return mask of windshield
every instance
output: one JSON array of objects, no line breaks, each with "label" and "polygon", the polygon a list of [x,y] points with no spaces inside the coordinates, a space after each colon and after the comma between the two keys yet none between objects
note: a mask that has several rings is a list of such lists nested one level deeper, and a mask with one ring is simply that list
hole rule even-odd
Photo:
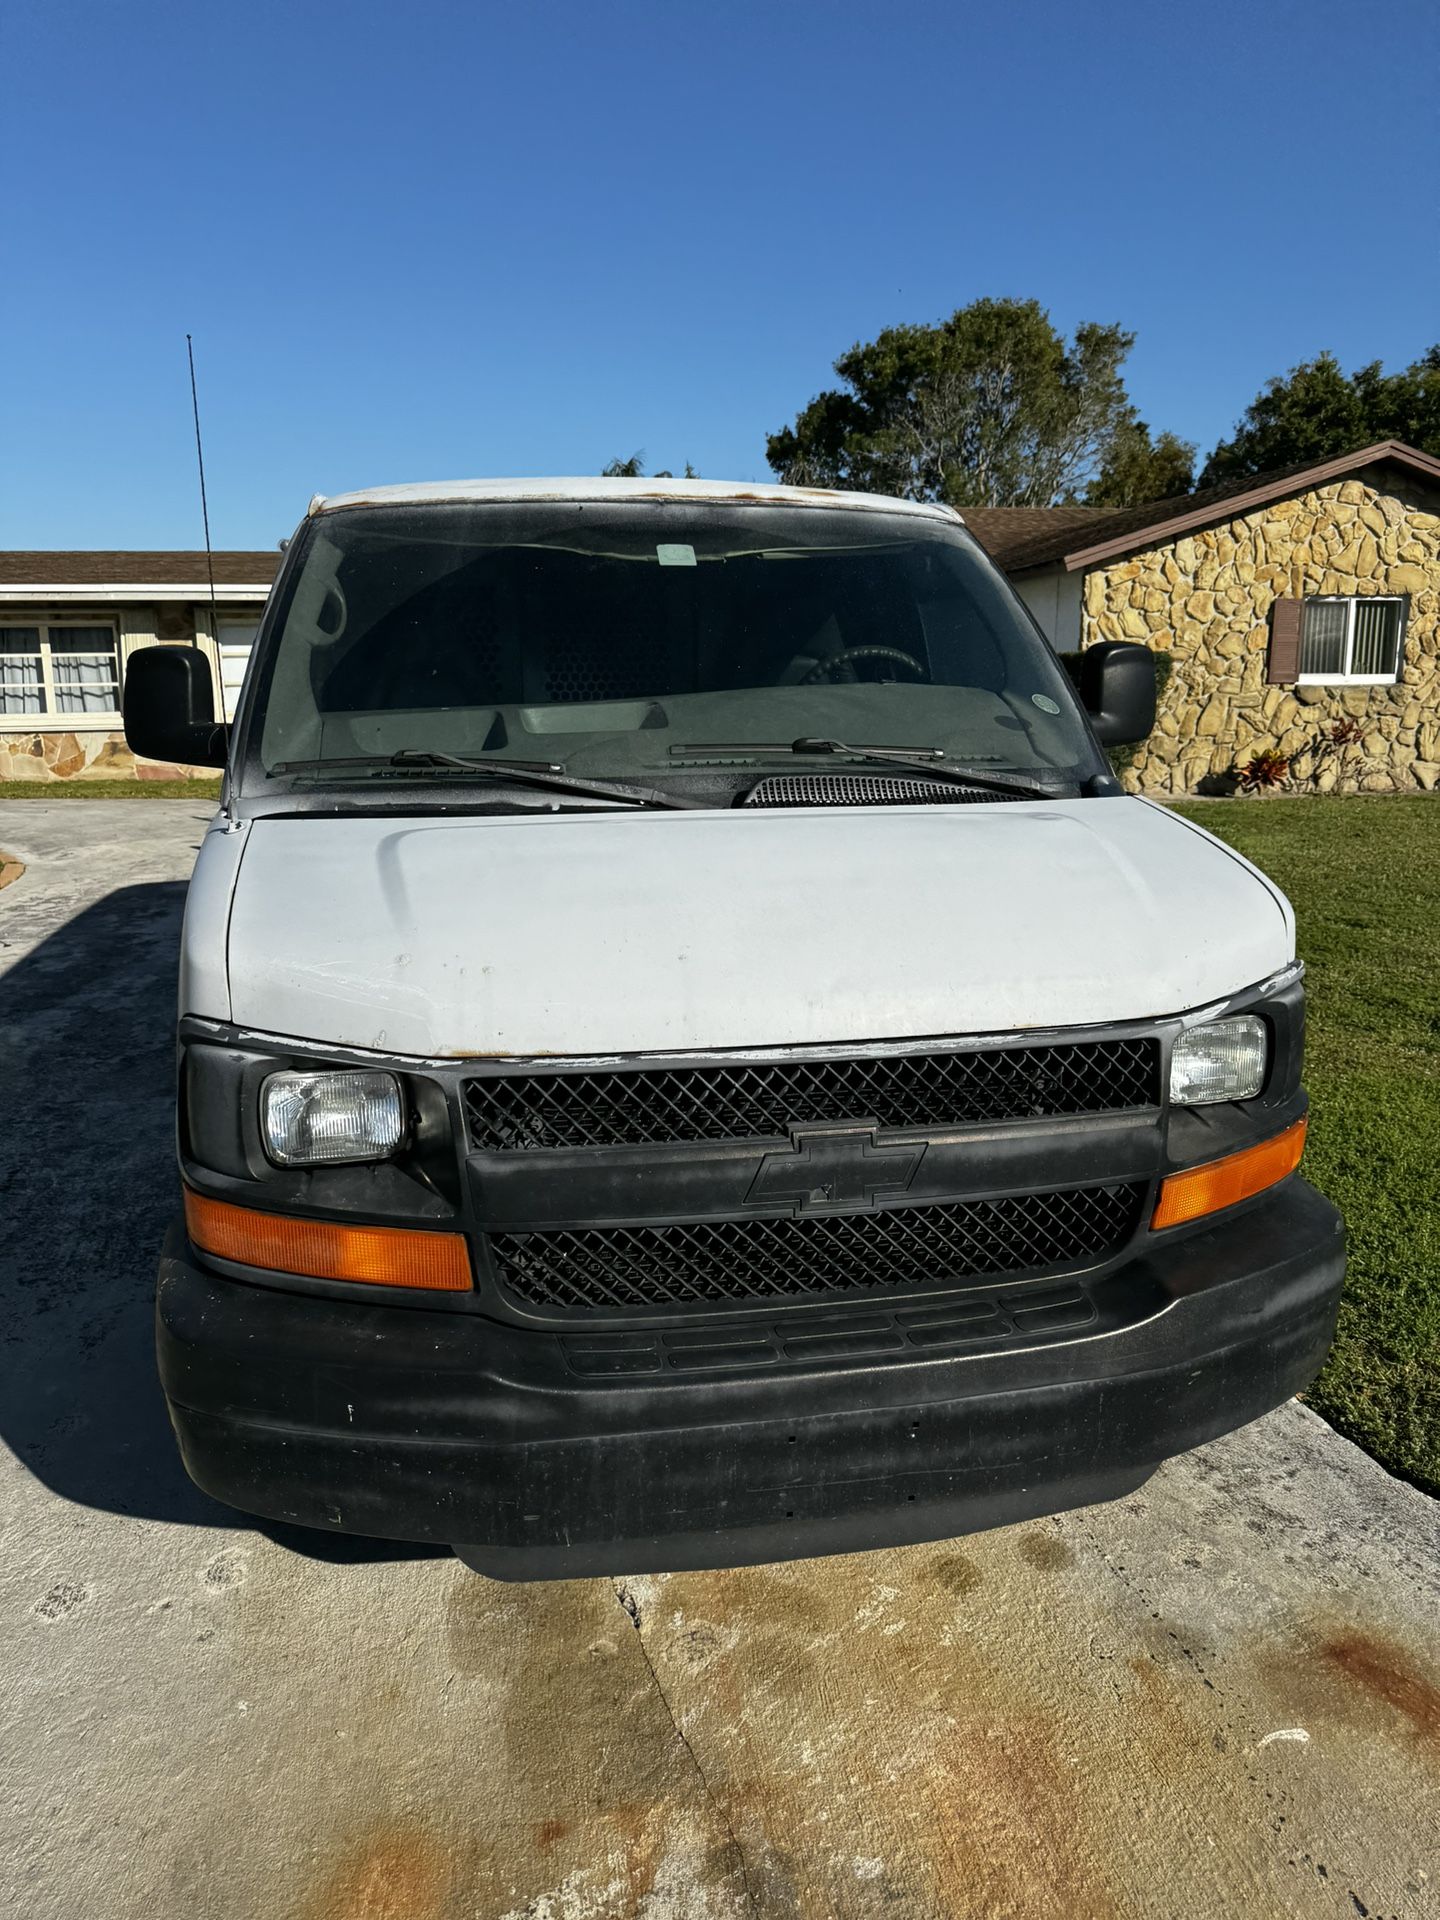
[{"label": "windshield", "polygon": [[386,779],[423,779],[426,754],[563,769],[568,776],[682,787],[707,769],[754,764],[797,741],[917,750],[978,772],[1016,770],[1054,787],[1098,771],[1096,754],[1061,669],[990,564],[960,527],[918,515],[854,509],[666,501],[431,504],[347,509],[310,520],[259,671],[248,733],[266,783],[361,778],[368,756],[385,765]]}]

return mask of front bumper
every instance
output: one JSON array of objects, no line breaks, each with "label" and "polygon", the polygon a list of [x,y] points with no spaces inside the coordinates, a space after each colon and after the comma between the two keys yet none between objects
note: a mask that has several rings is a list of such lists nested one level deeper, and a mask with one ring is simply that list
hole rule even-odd
[{"label": "front bumper", "polygon": [[161,1258],[157,1311],[160,1371],[187,1469],[205,1491],[243,1510],[309,1526],[454,1545],[466,1563],[499,1578],[526,1579],[735,1565],[943,1538],[1119,1496],[1139,1485],[1159,1462],[1260,1416],[1311,1382],[1331,1341],[1344,1264],[1342,1225],[1333,1207],[1295,1177],[1203,1231],[1156,1243],[1116,1276],[1163,1298],[1158,1312],[1115,1333],[991,1351],[679,1380],[584,1380],[556,1364],[557,1336],[469,1316],[291,1293],[222,1276],[198,1264],[177,1226]]}]

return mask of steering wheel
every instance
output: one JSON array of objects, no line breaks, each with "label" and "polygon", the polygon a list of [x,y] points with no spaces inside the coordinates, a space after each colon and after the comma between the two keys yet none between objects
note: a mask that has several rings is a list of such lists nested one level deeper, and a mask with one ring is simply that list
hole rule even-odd
[{"label": "steering wheel", "polygon": [[897,648],[871,644],[845,648],[821,661],[804,674],[798,684],[811,685],[834,679],[837,668],[846,668],[861,660],[880,660],[900,663],[919,681],[926,677],[926,668],[911,655]]}]

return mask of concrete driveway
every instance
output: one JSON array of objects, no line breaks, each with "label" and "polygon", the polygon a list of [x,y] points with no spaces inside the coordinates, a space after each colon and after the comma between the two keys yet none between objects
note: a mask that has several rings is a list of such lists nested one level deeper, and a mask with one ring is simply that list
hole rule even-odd
[{"label": "concrete driveway", "polygon": [[1164,1469],[1137,1498],[1057,1520],[939,1545],[759,1570],[508,1588],[471,1577],[447,1556],[254,1524],[194,1491],[174,1455],[149,1353],[153,1257],[176,1193],[170,1146],[171,1000],[183,888],[208,810],[191,802],[0,802],[0,845],[28,867],[0,896],[0,1247],[4,1270],[0,1346],[0,1911],[30,1920],[740,1920],[918,1920],[1417,1916],[1440,1913],[1440,1532],[1435,1504],[1390,1479],[1298,1404]]}]

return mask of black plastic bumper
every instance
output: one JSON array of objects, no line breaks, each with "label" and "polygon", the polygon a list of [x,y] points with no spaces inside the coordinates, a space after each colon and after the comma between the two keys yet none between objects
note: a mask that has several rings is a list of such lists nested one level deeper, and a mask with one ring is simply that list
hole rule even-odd
[{"label": "black plastic bumper", "polygon": [[177,1228],[162,1255],[158,1300],[159,1366],[187,1469],[201,1488],[234,1506],[278,1520],[394,1538],[453,1544],[468,1564],[497,1577],[521,1579],[743,1564],[947,1537],[1117,1496],[1137,1487],[1161,1461],[1258,1417],[1310,1383],[1330,1343],[1345,1259],[1336,1210],[1301,1179],[1203,1231],[1151,1249],[1133,1264],[1137,1286],[1162,1289],[1171,1304],[1139,1324],[1112,1334],[1015,1350],[738,1377],[595,1384],[525,1360],[555,1337],[503,1327],[479,1315],[407,1310],[252,1286],[199,1267]]}]

